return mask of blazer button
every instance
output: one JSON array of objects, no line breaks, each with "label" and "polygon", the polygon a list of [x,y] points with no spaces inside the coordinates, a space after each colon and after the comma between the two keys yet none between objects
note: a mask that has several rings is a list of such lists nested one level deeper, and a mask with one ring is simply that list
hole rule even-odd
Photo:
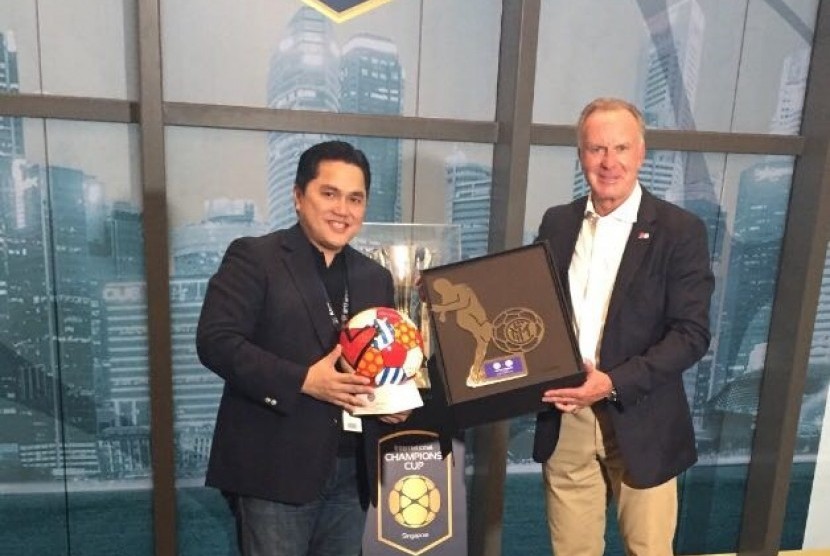
[{"label": "blazer button", "polygon": [[272,399],[271,401],[271,405],[277,405],[277,400]]}]

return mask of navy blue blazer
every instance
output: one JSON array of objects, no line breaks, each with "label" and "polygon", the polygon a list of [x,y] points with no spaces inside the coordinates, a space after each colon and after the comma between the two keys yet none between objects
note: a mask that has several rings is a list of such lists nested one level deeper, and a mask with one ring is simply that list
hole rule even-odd
[{"label": "navy blue blazer", "polygon": [[[202,363],[226,381],[219,408],[205,484],[228,492],[288,503],[304,503],[313,500],[320,493],[337,457],[341,409],[300,392],[309,367],[333,349],[338,337],[328,314],[324,287],[315,266],[314,255],[301,229],[297,226],[260,237],[239,238],[230,245],[216,274],[210,279],[197,331],[197,352]],[[352,314],[373,306],[394,306],[393,284],[390,272],[349,246],[344,249]],[[376,425],[373,419],[364,419],[364,432]],[[375,447],[373,442],[365,442],[367,449]]]},{"label": "navy blue blazer", "polygon": [[[658,199],[644,189],[641,204],[625,248],[611,296],[600,348],[600,369],[609,374],[618,393],[619,403],[606,405],[626,470],[628,484],[642,488],[656,486],[677,475],[695,463],[697,455],[690,411],[683,385],[682,374],[705,354],[710,341],[709,308],[714,285],[705,226],[699,218],[675,205]],[[583,220],[587,196],[568,204],[547,209],[540,226],[538,240],[548,240],[564,289],[568,291],[568,270]],[[561,412],[552,409],[538,414],[533,454],[535,461],[544,462],[551,456],[558,440]]]}]

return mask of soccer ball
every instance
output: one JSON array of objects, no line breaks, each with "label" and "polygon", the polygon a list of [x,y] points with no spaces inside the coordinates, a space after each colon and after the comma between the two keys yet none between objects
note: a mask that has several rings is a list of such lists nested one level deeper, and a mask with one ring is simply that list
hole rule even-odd
[{"label": "soccer ball", "polygon": [[352,317],[340,334],[339,342],[342,347],[342,358],[356,373],[371,379],[375,385],[399,384],[410,378],[420,369],[424,356],[423,340],[416,326],[408,317],[393,309],[381,307],[367,309]]},{"label": "soccer ball", "polygon": [[425,476],[419,475],[408,475],[397,481],[388,497],[388,507],[397,522],[404,527],[413,528],[425,527],[433,521],[441,506],[441,495],[434,482]]}]

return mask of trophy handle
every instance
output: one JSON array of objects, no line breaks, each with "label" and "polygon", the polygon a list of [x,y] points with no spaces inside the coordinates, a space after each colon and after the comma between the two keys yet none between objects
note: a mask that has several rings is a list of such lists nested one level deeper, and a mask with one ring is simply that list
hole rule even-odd
[{"label": "trophy handle", "polygon": [[414,376],[415,383],[419,389],[430,389],[431,385],[428,372],[427,362],[432,353],[431,340],[431,324],[429,314],[425,303],[421,300],[419,303],[420,325],[419,323],[424,349],[424,359],[421,367]]}]

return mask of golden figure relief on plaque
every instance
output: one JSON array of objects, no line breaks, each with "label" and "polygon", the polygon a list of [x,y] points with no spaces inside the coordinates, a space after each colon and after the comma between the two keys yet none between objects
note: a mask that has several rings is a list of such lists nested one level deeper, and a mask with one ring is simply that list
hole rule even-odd
[{"label": "golden figure relief on plaque", "polygon": [[[473,288],[465,283],[453,283],[445,278],[438,278],[432,283],[432,288],[440,297],[440,303],[432,305],[431,310],[437,314],[440,322],[446,322],[447,313],[454,313],[458,327],[470,333],[477,344],[466,381],[466,385],[473,388],[526,376],[527,370],[524,354],[536,348],[544,335],[545,328],[541,317],[531,309],[523,307],[513,307],[501,311],[492,322],[488,318],[485,310]],[[501,351],[510,355],[506,357],[486,359],[487,351],[491,341]]]}]

